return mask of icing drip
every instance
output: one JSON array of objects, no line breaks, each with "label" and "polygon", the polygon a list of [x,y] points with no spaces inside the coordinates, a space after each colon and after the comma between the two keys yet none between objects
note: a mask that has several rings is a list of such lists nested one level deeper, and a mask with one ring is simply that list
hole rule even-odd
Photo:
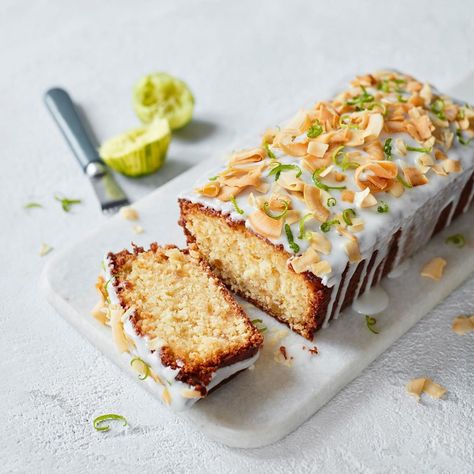
[{"label": "icing drip", "polygon": [[388,305],[389,301],[389,296],[381,286],[377,286],[368,290],[361,297],[357,299],[353,302],[352,307],[355,311],[361,314],[370,315],[374,315],[380,313],[386,309]]}]

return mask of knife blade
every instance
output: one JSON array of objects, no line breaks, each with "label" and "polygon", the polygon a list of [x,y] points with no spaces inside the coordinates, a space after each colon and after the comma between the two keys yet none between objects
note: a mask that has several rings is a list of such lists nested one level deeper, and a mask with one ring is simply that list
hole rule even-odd
[{"label": "knife blade", "polygon": [[116,212],[122,207],[131,203],[116,181],[110,170],[100,158],[96,149],[79,116],[71,98],[65,90],[60,88],[52,88],[45,93],[44,100],[47,107],[70,147],[84,172],[90,181],[101,206],[102,212],[106,214],[112,214]]}]

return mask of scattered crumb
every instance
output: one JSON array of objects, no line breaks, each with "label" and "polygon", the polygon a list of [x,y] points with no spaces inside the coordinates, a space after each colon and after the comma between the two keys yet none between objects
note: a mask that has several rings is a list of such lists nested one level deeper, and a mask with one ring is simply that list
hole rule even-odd
[{"label": "scattered crumb", "polygon": [[419,400],[422,393],[426,393],[433,398],[438,399],[442,397],[447,391],[447,389],[427,378],[419,378],[417,379],[412,379],[406,386],[406,391],[411,395],[415,396]]},{"label": "scattered crumb", "polygon": [[305,352],[307,350],[310,354],[315,355],[319,354],[319,351],[317,347],[315,346],[314,346],[311,348],[305,345],[303,345],[302,348]]},{"label": "scattered crumb", "polygon": [[119,212],[122,218],[129,220],[137,220],[139,219],[139,215],[138,213],[133,207],[129,206],[125,206],[121,208]]},{"label": "scattered crumb", "polygon": [[425,264],[421,271],[421,276],[433,279],[433,280],[438,281],[440,280],[443,274],[444,269],[447,263],[446,260],[440,257],[436,257]]},{"label": "scattered crumb", "polygon": [[255,369],[255,365],[253,363],[252,365],[248,367],[249,372],[250,371],[253,371]]},{"label": "scattered crumb", "polygon": [[288,355],[287,351],[285,346],[280,346],[278,350],[274,353],[274,359],[276,362],[286,366],[287,367],[291,367],[293,364],[293,357],[289,356]]},{"label": "scattered crumb", "polygon": [[143,227],[139,225],[134,225],[132,229],[135,234],[140,234],[144,233],[144,231]]},{"label": "scattered crumb", "polygon": [[456,334],[460,335],[464,335],[474,331],[474,315],[470,316],[462,316],[462,315],[455,318],[452,322],[452,329]]},{"label": "scattered crumb", "polygon": [[52,251],[53,249],[54,248],[45,243],[42,243],[40,249],[39,254],[41,257],[46,255]]}]

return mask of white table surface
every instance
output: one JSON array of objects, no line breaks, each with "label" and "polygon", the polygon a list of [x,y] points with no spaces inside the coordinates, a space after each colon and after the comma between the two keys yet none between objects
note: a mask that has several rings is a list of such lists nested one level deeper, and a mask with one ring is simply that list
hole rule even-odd
[{"label": "white table surface", "polygon": [[[167,165],[156,175],[140,180],[120,179],[129,194],[135,200],[218,149],[231,147],[240,135],[260,130],[310,98],[325,98],[334,82],[354,73],[391,65],[447,89],[469,74],[474,64],[474,2],[422,1],[371,2],[261,1],[218,2],[150,1],[44,1],[2,0],[0,7],[0,166],[0,250],[1,259],[0,288],[0,472],[415,472],[472,472],[474,461],[474,377],[473,336],[456,337],[450,330],[451,319],[459,314],[474,314],[474,278],[467,282],[408,333],[296,432],[272,446],[253,450],[230,449],[213,442],[158,405],[145,391],[140,390],[73,330],[48,305],[38,289],[39,274],[47,258],[37,256],[42,241],[59,249],[104,221],[93,194],[42,103],[42,93],[52,85],[64,85],[83,108],[100,141],[137,124],[130,102],[131,87],[138,78],[149,71],[164,70],[186,79],[197,98],[195,122],[174,137]],[[404,386],[410,378],[427,375],[450,389],[445,401],[424,400],[419,404],[405,394]],[[116,429],[107,434],[94,432],[90,420],[106,411],[124,414],[132,426],[127,430]],[[55,191],[84,201],[66,215],[52,197]],[[33,200],[42,202],[46,208],[25,212],[22,204]]]}]

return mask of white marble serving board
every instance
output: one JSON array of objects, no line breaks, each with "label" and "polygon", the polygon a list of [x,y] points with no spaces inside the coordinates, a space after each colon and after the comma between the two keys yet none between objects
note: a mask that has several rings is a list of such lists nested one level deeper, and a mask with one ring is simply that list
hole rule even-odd
[{"label": "white marble serving board", "polygon": [[[474,208],[431,241],[424,251],[418,253],[405,273],[397,279],[384,279],[381,284],[390,295],[390,307],[381,314],[376,316],[379,335],[373,334],[367,328],[364,317],[348,309],[327,328],[317,333],[313,344],[290,332],[282,325],[248,303],[242,302],[251,319],[262,318],[267,328],[264,349],[253,370],[244,372],[187,411],[178,414],[210,437],[229,446],[251,448],[267,445],[282,438],[294,430],[317,411],[341,389],[361,373],[369,364],[466,279],[474,269]],[[103,255],[109,250],[116,251],[130,246],[131,240],[146,247],[151,242],[185,244],[181,228],[177,225],[178,211],[176,197],[179,192],[192,186],[196,179],[215,165],[214,157],[174,179],[134,204],[140,215],[139,223],[146,232],[137,236],[132,230],[134,223],[115,216],[80,241],[54,256],[45,267],[42,277],[42,286],[48,299],[55,309],[98,349],[130,377],[150,392],[150,386],[140,381],[125,359],[118,354],[111,339],[110,329],[102,326],[90,316],[90,311],[97,299],[94,285]],[[434,256],[443,256],[448,262],[443,278],[439,283],[420,277],[420,267]],[[470,242],[462,250],[444,243],[446,236],[462,232]],[[281,345],[285,346],[289,355],[295,358],[290,368],[274,361],[274,354]],[[473,80],[469,77],[452,92],[459,97],[473,96]],[[280,330],[287,331],[287,337],[272,344],[275,332]],[[312,347],[315,343],[320,354],[312,356],[302,346]],[[165,410],[156,393],[157,403],[148,410]]]}]

